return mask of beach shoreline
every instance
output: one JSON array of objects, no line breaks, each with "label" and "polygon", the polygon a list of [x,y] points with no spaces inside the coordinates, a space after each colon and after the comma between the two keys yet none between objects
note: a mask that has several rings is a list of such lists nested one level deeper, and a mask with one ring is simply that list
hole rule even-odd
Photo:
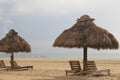
[{"label": "beach shoreline", "polygon": [[[86,76],[66,76],[65,74],[65,70],[70,70],[70,66],[68,61],[71,60],[79,60],[82,67],[82,64],[83,66],[82,59],[76,58],[15,58],[15,62],[16,60],[17,62],[20,66],[31,65],[34,67],[32,71],[32,69],[21,71],[12,71],[0,70],[0,80],[16,80],[17,77],[18,79],[19,80],[110,80],[110,79],[114,80],[118,80],[120,77],[120,68],[119,70],[120,64],[120,59],[88,59],[90,60],[94,60],[96,63],[96,67],[97,65],[98,70],[109,69],[111,70],[111,75],[109,76],[94,77]],[[11,59],[8,57],[5,58],[0,58],[1,60],[5,60],[4,61],[7,66],[10,66],[9,60]]]}]

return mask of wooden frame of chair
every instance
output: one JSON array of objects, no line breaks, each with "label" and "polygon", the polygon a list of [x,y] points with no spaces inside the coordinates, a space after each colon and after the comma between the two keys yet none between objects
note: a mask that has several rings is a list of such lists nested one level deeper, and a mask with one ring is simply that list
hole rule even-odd
[{"label": "wooden frame of chair", "polygon": [[97,75],[95,74],[96,72],[98,76],[99,74],[100,76],[102,72],[107,72],[108,75],[110,75],[110,69],[101,70],[97,70],[97,68],[95,62],[96,61],[88,61],[87,64],[87,71],[85,71],[81,70],[80,62],[78,61],[69,61],[69,65],[70,63],[71,70],[65,70],[66,74],[67,77],[68,75],[68,73],[73,73],[73,75]]},{"label": "wooden frame of chair", "polygon": [[0,68],[3,69],[10,70],[11,68],[11,66],[6,66],[3,60],[0,60]]},{"label": "wooden frame of chair", "polygon": [[73,75],[79,75],[80,73],[79,72],[81,71],[81,67],[79,61],[69,61],[69,62],[71,69],[72,70],[65,70],[66,74],[67,77],[68,75],[68,73],[73,73]]},{"label": "wooden frame of chair", "polygon": [[95,62],[96,61],[87,61],[87,70],[90,71],[92,75],[103,75],[100,73],[105,72],[107,72],[108,75],[110,75],[110,69],[101,70],[97,70],[97,68]]}]

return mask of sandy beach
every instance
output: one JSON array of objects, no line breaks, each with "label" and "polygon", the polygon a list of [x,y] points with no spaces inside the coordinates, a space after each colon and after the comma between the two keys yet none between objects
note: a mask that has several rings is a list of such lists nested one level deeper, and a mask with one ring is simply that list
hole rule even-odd
[{"label": "sandy beach", "polygon": [[[32,69],[19,71],[12,71],[0,70],[0,80],[17,80],[15,79],[22,80],[120,80],[120,68],[119,70],[120,64],[120,59],[91,59],[89,60],[94,60],[96,63],[96,67],[97,65],[98,70],[106,69],[110,69],[111,71],[110,70],[111,75],[109,76],[98,76],[100,77],[92,76],[66,76],[65,74],[65,70],[70,70],[70,66],[68,62],[70,60],[79,60],[81,64],[82,67],[82,59],[70,59],[58,58],[60,59],[52,58],[15,58],[15,59],[19,65],[23,66],[28,65],[33,65],[34,67],[33,71]],[[2,58],[0,59],[4,60],[5,64],[8,66],[10,65],[9,60],[9,58]]]}]

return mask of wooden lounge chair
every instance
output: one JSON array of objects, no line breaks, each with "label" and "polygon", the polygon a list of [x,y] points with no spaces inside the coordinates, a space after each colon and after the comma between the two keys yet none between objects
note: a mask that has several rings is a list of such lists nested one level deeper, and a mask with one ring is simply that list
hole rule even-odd
[{"label": "wooden lounge chair", "polygon": [[96,71],[97,69],[96,65],[94,61],[87,61],[87,70],[90,71]]},{"label": "wooden lounge chair", "polygon": [[98,75],[103,75],[102,72],[107,72],[108,75],[110,75],[110,69],[101,70],[97,70],[96,66],[94,61],[88,61],[87,64],[87,71],[85,71],[81,70],[81,67],[79,61],[69,61],[71,68],[71,70],[65,70],[66,74],[67,77],[68,75],[68,73],[73,73],[73,75],[93,75],[98,76],[96,75],[100,76]]},{"label": "wooden lounge chair", "polygon": [[101,70],[97,70],[97,68],[95,62],[96,61],[88,61],[87,64],[87,70],[91,72],[90,74],[93,75],[97,75],[95,76],[99,75],[97,76],[102,75],[104,75],[101,73],[106,72],[109,76],[110,74],[110,69]]},{"label": "wooden lounge chair", "polygon": [[65,70],[66,74],[67,77],[68,75],[68,73],[73,73],[73,75],[77,75],[81,70],[81,67],[79,61],[69,61],[71,69],[72,70]]},{"label": "wooden lounge chair", "polygon": [[65,70],[66,74],[67,77],[68,75],[68,73],[72,73],[72,75],[82,75],[90,73],[89,71],[85,71],[81,70],[80,62],[78,61],[69,61],[71,69],[72,70]]},{"label": "wooden lounge chair", "polygon": [[30,69],[28,68],[33,69],[33,66],[20,66],[15,62],[17,61],[13,61],[11,62],[10,62],[12,69]]},{"label": "wooden lounge chair", "polygon": [[0,60],[0,69],[4,69],[9,70],[12,68],[10,66],[6,66],[3,60]]}]

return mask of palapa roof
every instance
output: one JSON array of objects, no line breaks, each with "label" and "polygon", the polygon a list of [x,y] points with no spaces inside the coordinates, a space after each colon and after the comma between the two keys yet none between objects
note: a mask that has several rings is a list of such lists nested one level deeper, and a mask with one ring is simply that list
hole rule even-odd
[{"label": "palapa roof", "polygon": [[6,35],[3,39],[0,40],[0,52],[12,53],[15,52],[31,52],[31,50],[30,46],[23,38],[19,36],[17,32],[15,30],[11,29]]},{"label": "palapa roof", "polygon": [[78,19],[76,23],[70,28],[65,30],[62,34],[59,35],[61,36],[58,36],[53,45],[55,48],[56,46],[61,47],[71,48],[75,47],[79,48],[84,47],[82,48],[87,47],[99,49],[118,49],[119,45],[118,42],[113,35],[106,30],[97,26],[98,25],[95,25],[93,21],[94,19],[89,17],[88,15],[84,15],[79,18],[81,19]]}]

